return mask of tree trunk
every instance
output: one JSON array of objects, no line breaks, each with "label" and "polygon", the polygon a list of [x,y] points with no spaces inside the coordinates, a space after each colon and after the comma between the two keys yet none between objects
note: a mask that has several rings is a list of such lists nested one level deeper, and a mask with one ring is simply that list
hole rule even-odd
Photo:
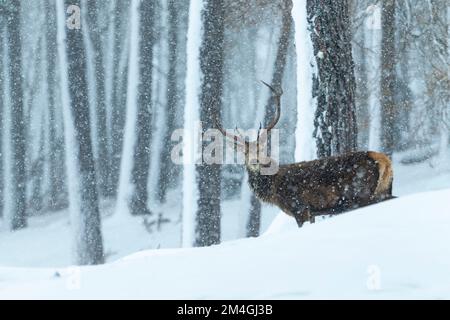
[{"label": "tree trunk", "polygon": [[4,94],[4,83],[5,79],[4,74],[4,59],[3,59],[5,52],[5,48],[4,35],[5,37],[4,27],[3,23],[0,23],[0,217],[4,217],[3,211],[4,207],[4,187],[5,183],[4,172],[4,166],[3,168],[4,160],[3,139],[4,121],[5,103]]},{"label": "tree trunk", "polygon": [[24,106],[23,99],[22,76],[21,28],[20,14],[21,10],[21,0],[11,0],[12,9],[7,20],[9,62],[11,98],[11,134],[12,164],[11,169],[12,182],[11,184],[13,199],[11,199],[12,207],[10,226],[11,230],[16,230],[26,227],[26,178],[25,157],[26,159]]},{"label": "tree trunk", "polygon": [[246,236],[249,237],[257,237],[260,235],[261,221],[261,204],[260,200],[256,198],[256,197],[252,192],[252,195],[250,201],[250,207],[251,207],[247,224],[247,229]]},{"label": "tree trunk", "polygon": [[123,108],[126,104],[127,88],[126,84],[128,77],[128,72],[127,63],[123,71],[120,69],[122,57],[128,51],[122,40],[125,33],[123,32],[124,18],[123,13],[128,12],[126,4],[130,4],[128,1],[120,0],[115,0],[114,21],[114,50],[113,83],[111,121],[111,163],[109,183],[109,194],[116,196],[118,191],[120,172],[120,165],[122,158],[123,137],[125,122],[125,113]]},{"label": "tree trunk", "polygon": [[[397,150],[406,150],[409,146],[409,133],[411,132],[410,123],[410,119],[412,107],[412,92],[410,88],[411,79],[410,78],[410,61],[411,57],[410,53],[411,39],[409,32],[412,22],[406,19],[401,21],[398,13],[397,15],[397,39],[398,46],[396,49],[396,59],[398,66],[395,70],[396,85],[395,104],[397,106],[397,110],[395,128],[395,146]],[[408,11],[404,5],[408,2],[399,3],[398,10]],[[406,12],[403,16],[409,16]]]},{"label": "tree trunk", "polygon": [[60,210],[67,205],[66,192],[64,184],[64,148],[57,131],[56,106],[56,76],[57,44],[56,21],[55,17],[56,11],[54,4],[51,0],[46,0],[45,6],[46,10],[46,36],[47,46],[46,50],[47,66],[47,78],[49,125],[48,134],[50,155],[48,156],[49,176],[49,192],[47,208],[51,211],[55,211]]},{"label": "tree trunk", "polygon": [[111,196],[111,191],[108,185],[108,182],[110,174],[110,161],[108,144],[107,125],[106,103],[105,86],[105,73],[104,58],[102,42],[102,31],[100,27],[98,19],[99,1],[95,0],[87,0],[87,14],[89,29],[90,40],[94,49],[94,54],[96,94],[96,101],[97,105],[95,107],[96,116],[97,142],[98,151],[97,158],[97,170],[99,191],[102,196]]},{"label": "tree trunk", "polygon": [[[200,107],[200,119],[203,125],[204,130],[215,127],[213,119],[216,118],[220,124],[221,118],[223,83],[224,49],[224,4],[223,0],[206,0],[203,15],[203,19],[204,33],[200,50],[200,66],[203,77],[201,84]],[[198,207],[196,217],[196,233],[195,246],[208,246],[220,243],[221,210],[220,206],[221,202],[221,166],[217,164],[208,165],[203,164],[196,167],[198,188],[199,192]]]},{"label": "tree trunk", "polygon": [[[64,27],[67,35],[66,42],[66,48],[68,68],[68,79],[70,103],[72,114],[71,114],[75,132],[75,140],[77,159],[79,182],[80,180],[79,190],[71,190],[79,200],[80,208],[78,215],[79,232],[76,251],[77,251],[77,263],[82,265],[99,264],[104,262],[103,246],[101,230],[101,226],[96,179],[95,164],[92,145],[91,134],[91,127],[88,95],[86,51],[84,46],[83,37],[81,29]],[[65,9],[72,5],[80,7],[80,1],[65,0]]]},{"label": "tree trunk", "polygon": [[151,213],[147,206],[148,196],[148,192],[147,188],[150,165],[150,154],[152,110],[152,78],[153,64],[154,24],[154,4],[150,1],[144,1],[140,3],[139,64],[139,69],[140,73],[138,91],[138,112],[136,130],[136,141],[134,153],[134,158],[132,174],[132,183],[134,186],[133,194],[131,200],[130,208],[133,215],[142,215]]},{"label": "tree trunk", "polygon": [[321,0],[307,0],[308,23],[312,29],[311,36],[319,74],[315,76],[313,89],[314,95],[317,99],[317,107],[315,119],[315,135],[319,158],[349,152],[355,150],[357,145],[357,127],[355,115],[355,89],[354,66],[352,54],[350,24],[347,1]]},{"label": "tree trunk", "polygon": [[[367,28],[365,24],[365,20],[360,18],[352,27],[352,31],[354,34],[354,41],[358,44],[353,47],[353,51],[355,63],[355,68],[356,88],[355,95],[356,113],[358,128],[358,148],[364,150],[368,149],[369,143],[370,121],[369,95],[370,91],[368,84],[369,77],[368,65],[370,61],[368,58],[368,51],[370,46]],[[353,20],[362,12],[366,9],[368,5],[365,1],[357,0],[353,0],[352,3],[353,9],[349,12],[352,12]]]},{"label": "tree trunk", "polygon": [[168,46],[169,56],[168,60],[169,67],[167,79],[167,101],[165,134],[163,140],[164,144],[161,153],[161,163],[158,188],[158,198],[161,203],[165,203],[166,199],[167,190],[172,183],[175,174],[174,169],[175,169],[170,157],[173,144],[171,142],[171,136],[174,129],[176,129],[175,118],[177,106],[179,99],[179,95],[177,87],[177,68],[178,46],[178,8],[175,0],[169,0],[168,4],[169,22]]},{"label": "tree trunk", "polygon": [[382,5],[382,33],[381,56],[381,130],[381,142],[383,150],[387,155],[392,155],[394,148],[394,130],[396,118],[395,101],[396,71],[395,68],[396,63],[395,48],[395,0],[383,0]]},{"label": "tree trunk", "polygon": [[44,170],[45,160],[44,156],[45,140],[45,128],[44,126],[45,122],[43,121],[39,139],[38,141],[39,145],[38,155],[36,159],[32,162],[31,167],[29,170],[29,179],[32,179],[31,187],[30,208],[33,209],[33,213],[40,213],[43,208],[42,186],[44,175]]}]

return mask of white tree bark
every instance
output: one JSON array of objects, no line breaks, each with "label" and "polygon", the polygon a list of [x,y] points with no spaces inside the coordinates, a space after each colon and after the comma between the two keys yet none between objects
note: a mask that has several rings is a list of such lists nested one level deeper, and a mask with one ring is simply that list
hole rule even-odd
[{"label": "white tree bark", "polygon": [[187,39],[187,58],[186,93],[184,117],[183,156],[183,209],[182,220],[183,224],[182,237],[182,243],[183,247],[191,247],[195,239],[195,215],[197,211],[198,191],[196,179],[195,158],[198,153],[199,146],[196,142],[197,138],[196,134],[198,127],[198,122],[200,117],[199,110],[200,103],[199,98],[201,80],[200,61],[199,59],[202,36],[202,19],[201,15],[204,4],[204,0],[191,0],[189,11],[189,19]]},{"label": "white tree bark", "polygon": [[296,135],[296,144],[295,157],[296,161],[313,160],[316,156],[316,148],[315,141],[313,137],[314,125],[314,117],[316,100],[313,96],[313,76],[316,72],[315,60],[313,54],[313,48],[308,28],[306,5],[306,0],[295,0],[293,4],[292,14],[295,26],[295,36],[297,59],[297,123],[295,137]]}]

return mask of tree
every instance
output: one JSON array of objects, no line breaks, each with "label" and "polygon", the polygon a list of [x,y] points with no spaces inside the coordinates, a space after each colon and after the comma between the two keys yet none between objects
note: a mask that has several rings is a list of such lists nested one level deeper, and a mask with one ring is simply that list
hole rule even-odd
[{"label": "tree", "polygon": [[58,122],[56,115],[56,87],[57,89],[56,74],[57,46],[56,20],[55,18],[56,8],[52,0],[45,0],[46,20],[46,45],[47,83],[48,115],[49,119],[48,121],[49,129],[48,136],[50,153],[48,157],[49,174],[48,209],[51,211],[59,210],[67,204],[66,194],[64,182],[64,146],[57,130]]},{"label": "tree", "polygon": [[[223,80],[224,50],[224,0],[206,0],[203,15],[203,22],[204,32],[200,50],[200,67],[203,77],[201,81],[200,108],[200,119],[203,125],[203,130],[214,127],[214,118],[220,123],[221,119]],[[220,241],[221,212],[220,208],[221,200],[221,166],[218,164],[201,164],[196,167],[198,188],[199,192],[198,206],[196,216],[196,231],[195,246],[207,246],[219,243]]]},{"label": "tree", "polygon": [[[70,201],[77,202],[72,204],[72,221],[76,236],[75,248],[76,254],[76,263],[82,265],[99,264],[104,262],[104,257],[96,177],[95,166],[91,136],[91,127],[88,95],[86,51],[84,46],[82,30],[80,25],[80,1],[65,0],[65,8],[62,1],[58,1],[58,29],[60,33],[66,35],[65,49],[60,49],[60,60],[63,66],[67,63],[67,70],[62,70],[62,78],[66,80],[66,88],[61,89],[67,91],[67,101],[63,101],[67,112],[71,114],[65,114],[66,142],[73,141],[74,150],[70,150],[76,155],[76,160],[70,158],[69,161],[74,161],[73,166],[69,165],[68,169],[77,171],[68,173],[69,179],[78,179],[77,183],[72,184],[77,188],[70,188]],[[66,23],[62,16],[67,11],[70,15]]]},{"label": "tree", "polygon": [[169,68],[167,78],[167,105],[165,114],[166,118],[165,133],[163,141],[165,143],[161,151],[161,155],[160,159],[161,164],[158,188],[158,198],[161,203],[165,202],[166,198],[167,190],[174,178],[174,166],[170,158],[171,146],[171,135],[176,126],[175,121],[176,109],[179,99],[179,95],[177,85],[177,74],[178,42],[178,27],[179,23],[178,18],[178,9],[175,0],[169,0],[168,3],[169,21],[168,46],[169,55],[168,60]]},{"label": "tree", "polygon": [[[3,161],[4,157],[3,146],[3,141],[4,119],[5,102],[4,95],[4,65],[2,57],[0,60],[0,217],[4,216],[3,212],[4,206],[4,174]],[[4,37],[5,36],[3,19],[0,16],[0,56],[3,57],[5,52]]]},{"label": "tree", "polygon": [[154,5],[152,1],[142,1],[140,5],[139,60],[138,110],[137,112],[136,135],[136,142],[134,152],[134,158],[131,181],[134,187],[130,205],[131,213],[135,215],[149,214],[151,213],[147,206],[148,196],[148,190],[147,186],[149,173],[150,161],[151,128],[152,114],[152,83],[153,61],[154,27]]},{"label": "tree", "polygon": [[396,118],[395,101],[396,71],[395,69],[396,65],[395,42],[396,0],[383,0],[382,5],[382,33],[381,56],[381,118],[381,142],[383,150],[387,155],[392,155],[395,146],[394,133],[395,122]]},{"label": "tree", "polygon": [[21,4],[21,0],[10,0],[10,6],[11,10],[8,13],[7,23],[8,55],[8,60],[10,64],[9,71],[10,82],[11,112],[10,116],[11,122],[11,143],[12,155],[11,168],[8,168],[11,172],[12,179],[11,184],[13,198],[11,202],[12,204],[10,216],[10,229],[15,230],[26,227],[26,169],[25,164],[26,156],[24,106],[23,99],[22,76],[21,23],[20,18]]},{"label": "tree", "polygon": [[110,125],[111,129],[111,161],[109,185],[110,195],[117,195],[119,183],[120,171],[122,157],[123,141],[125,121],[125,114],[123,108],[126,103],[127,95],[128,61],[129,50],[127,44],[127,37],[126,18],[124,14],[128,13],[129,1],[125,0],[115,0],[114,6],[112,26],[112,44],[113,64],[111,102],[111,121]]},{"label": "tree", "polygon": [[106,105],[105,82],[105,72],[103,48],[102,44],[103,42],[102,36],[103,32],[100,24],[98,15],[99,7],[99,1],[95,0],[87,0],[87,19],[89,27],[88,29],[91,42],[93,46],[95,70],[96,100],[95,112],[96,112],[97,146],[97,157],[98,183],[100,194],[104,196],[111,196],[111,190],[108,185],[110,174],[110,161],[108,144],[107,125],[107,112]]},{"label": "tree", "polygon": [[350,24],[347,1],[319,0],[307,0],[307,6],[308,22],[312,30],[311,35],[318,72],[314,80],[313,94],[317,99],[317,106],[315,120],[315,135],[319,158],[334,155],[355,150],[357,145],[357,130],[355,112],[355,82],[351,40]]}]

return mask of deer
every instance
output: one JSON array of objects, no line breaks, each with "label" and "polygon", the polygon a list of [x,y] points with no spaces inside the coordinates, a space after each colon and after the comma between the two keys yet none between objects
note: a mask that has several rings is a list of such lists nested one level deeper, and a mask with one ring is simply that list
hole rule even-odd
[{"label": "deer", "polygon": [[[392,194],[393,173],[392,162],[386,154],[372,151],[353,151],[341,155],[326,157],[315,160],[283,165],[279,165],[277,171],[273,174],[265,174],[263,169],[273,165],[274,160],[269,157],[265,159],[258,159],[260,148],[267,148],[267,136],[279,121],[281,114],[281,102],[282,90],[277,91],[270,85],[262,81],[271,91],[276,108],[274,117],[264,130],[261,125],[255,141],[250,141],[242,136],[241,132],[237,135],[222,128],[217,119],[213,119],[216,127],[225,138],[229,142],[244,154],[244,160],[248,176],[248,182],[253,193],[263,202],[277,206],[285,213],[295,219],[299,228],[306,222],[315,223],[315,216],[333,215],[394,198]],[[264,140],[262,132],[266,135]]]}]

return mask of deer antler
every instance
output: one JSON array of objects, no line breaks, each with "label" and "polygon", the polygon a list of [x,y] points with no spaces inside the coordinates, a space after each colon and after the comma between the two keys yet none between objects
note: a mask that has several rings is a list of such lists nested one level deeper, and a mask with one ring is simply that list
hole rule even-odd
[{"label": "deer antler", "polygon": [[[270,89],[274,97],[276,104],[276,111],[274,119],[270,123],[267,128],[263,128],[261,123],[258,132],[258,140],[259,138],[261,129],[264,129],[268,133],[273,129],[278,122],[280,118],[281,114],[281,96],[283,93],[281,87],[279,91],[275,90],[272,86],[263,81],[260,81]],[[239,143],[244,146],[246,142],[237,128],[235,129],[240,135],[235,135],[228,132],[223,128],[215,116],[213,120],[218,130],[226,137],[232,139],[235,143]]]},{"label": "deer antler", "polygon": [[231,134],[229,133],[224,129],[223,128],[217,119],[217,117],[214,117],[214,122],[217,128],[224,136],[229,138],[236,143],[241,143],[239,144],[245,145],[245,141],[240,136]]},{"label": "deer antler", "polygon": [[274,97],[276,104],[276,111],[274,119],[270,122],[267,128],[263,128],[268,131],[266,132],[268,133],[273,129],[278,122],[280,118],[281,114],[281,97],[283,93],[281,87],[279,91],[275,90],[272,86],[263,81],[261,81],[262,83],[270,89]]}]

